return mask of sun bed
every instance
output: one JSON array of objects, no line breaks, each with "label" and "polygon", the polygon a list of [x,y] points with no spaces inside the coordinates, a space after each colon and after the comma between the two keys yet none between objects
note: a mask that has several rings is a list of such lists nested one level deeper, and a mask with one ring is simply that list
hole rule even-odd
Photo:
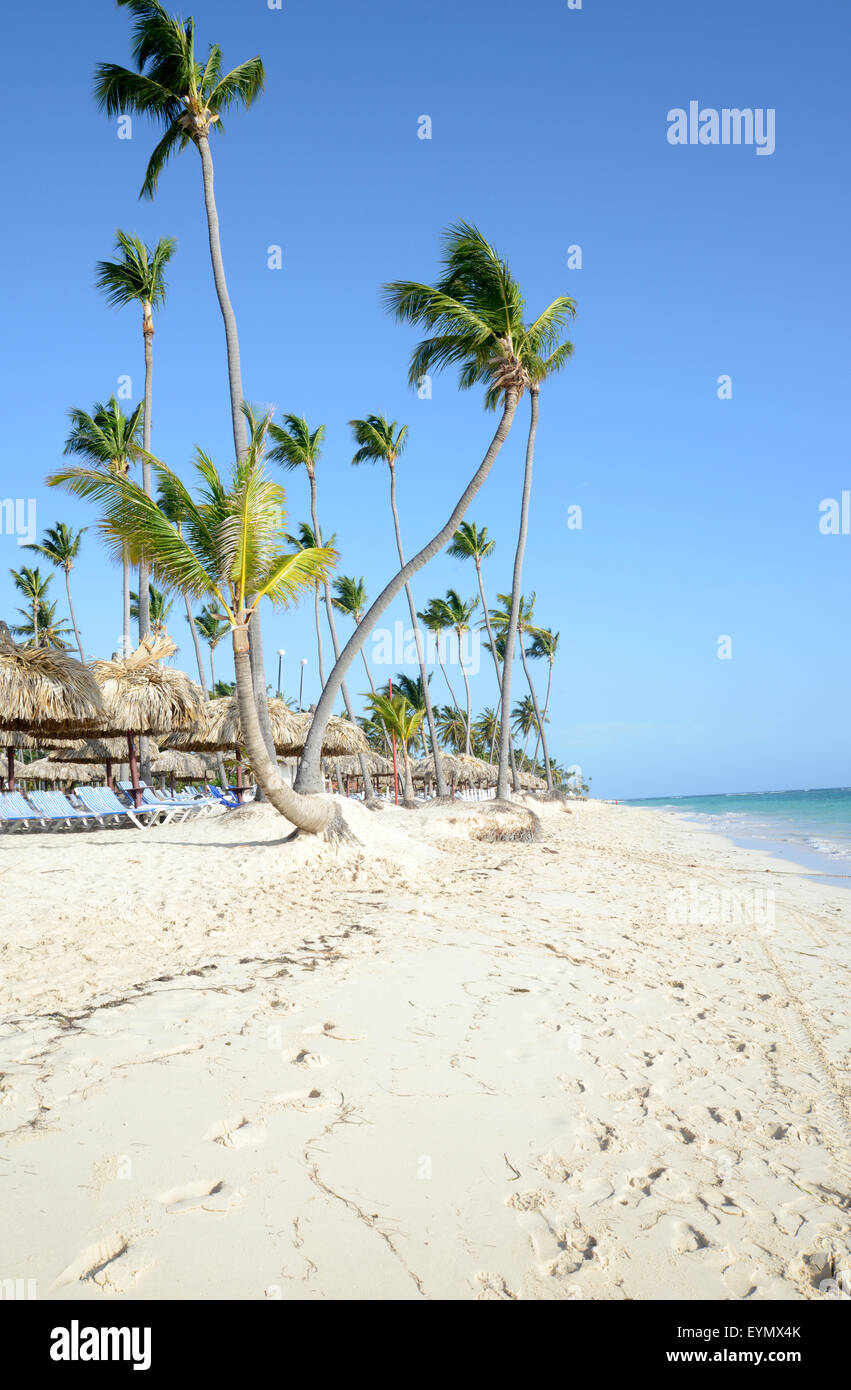
[{"label": "sun bed", "polygon": [[140,829],[149,824],[152,819],[160,814],[160,810],[142,807],[138,809],[125,806],[121,803],[116,795],[109,787],[79,786],[74,790],[85,808],[101,818],[114,818],[120,823],[128,820]]},{"label": "sun bed", "polygon": [[44,815],[32,807],[21,792],[2,792],[0,796],[0,817],[5,824],[22,826],[27,829],[37,826],[47,829],[48,822]]},{"label": "sun bed", "polygon": [[[183,798],[179,796],[167,796],[150,788],[145,782],[140,782],[142,809],[149,808],[153,809],[158,808],[166,815],[165,825],[169,823],[178,813],[183,812],[178,819],[185,820],[189,814],[199,812],[202,808],[193,800]],[[122,781],[118,784],[122,792],[132,799],[133,793],[133,786],[131,781]]]},{"label": "sun bed", "polygon": [[93,813],[74,806],[63,793],[52,791],[32,791],[29,795],[29,801],[50,823],[57,827],[77,825],[90,826],[96,819]]}]

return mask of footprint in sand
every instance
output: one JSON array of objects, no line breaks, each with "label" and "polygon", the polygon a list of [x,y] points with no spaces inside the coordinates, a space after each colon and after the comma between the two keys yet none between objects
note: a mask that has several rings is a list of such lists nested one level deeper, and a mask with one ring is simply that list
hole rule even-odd
[{"label": "footprint in sand", "polygon": [[76,1281],[96,1283],[100,1288],[116,1293],[127,1293],[134,1287],[140,1276],[150,1265],[138,1265],[132,1250],[132,1237],[117,1231],[86,1248],[60,1273],[53,1286],[58,1288]]},{"label": "footprint in sand", "polygon": [[477,1295],[477,1300],[481,1301],[488,1300],[517,1300],[517,1296],[510,1288],[500,1275],[484,1271],[476,1274],[475,1279],[480,1286],[480,1291]]},{"label": "footprint in sand", "polygon": [[242,1114],[227,1119],[215,1122],[211,1125],[203,1136],[205,1141],[218,1143],[225,1147],[232,1148],[255,1147],[265,1142],[268,1136],[264,1125],[251,1121]]},{"label": "footprint in sand", "polygon": [[338,1091],[323,1091],[317,1088],[309,1088],[305,1087],[277,1094],[270,1097],[266,1104],[274,1108],[280,1107],[302,1111],[308,1111],[332,1108],[339,1108],[343,1105],[344,1099],[342,1093]]},{"label": "footprint in sand", "polygon": [[290,1059],[295,1064],[307,1068],[314,1068],[323,1067],[328,1064],[328,1058],[320,1054],[312,1052],[306,1049],[302,1049]]},{"label": "footprint in sand", "polygon": [[230,1187],[222,1179],[201,1179],[167,1190],[156,1198],[169,1214],[198,1211],[225,1213],[239,1206],[244,1199],[245,1193],[243,1189]]},{"label": "footprint in sand", "polygon": [[345,1035],[337,1031],[337,1026],[333,1021],[320,1024],[313,1024],[302,1029],[303,1034],[307,1036],[321,1036],[332,1038],[336,1041],[361,1041],[365,1040],[365,1035]]}]

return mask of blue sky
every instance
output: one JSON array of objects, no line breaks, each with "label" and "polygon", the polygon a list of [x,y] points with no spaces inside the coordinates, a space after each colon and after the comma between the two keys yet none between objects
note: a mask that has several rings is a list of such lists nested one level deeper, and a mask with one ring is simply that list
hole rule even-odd
[{"label": "blue sky", "polygon": [[[851,21],[841,0],[718,0],[702,7],[677,0],[584,0],[580,11],[558,0],[467,2],[330,4],[196,1],[198,41],[221,43],[227,67],[260,52],[267,70],[266,93],[213,144],[226,270],[239,323],[246,397],[328,425],[319,485],[322,526],[337,533],[343,573],[361,575],[374,596],[396,566],[384,470],[352,467],[348,419],[376,410],[410,424],[410,446],[400,465],[399,504],[409,554],[438,529],[485,448],[493,423],[449,375],[435,378],[432,400],[420,400],[405,385],[413,334],[384,315],[377,290],[386,279],[434,277],[441,229],[460,216],[479,225],[507,257],[535,313],[561,292],[576,298],[575,360],[543,393],[524,588],[537,591],[536,617],[562,634],[548,730],[554,754],[583,768],[597,796],[634,797],[849,784],[849,537],[819,533],[819,501],[851,487],[848,445],[847,58]],[[169,165],[153,204],[136,199],[155,133],[141,120],[123,142],[89,95],[95,61],[129,62],[129,16],[108,2],[72,8],[50,0],[39,7],[39,83],[33,90],[31,67],[8,65],[7,108],[19,114],[5,148],[7,197],[2,234],[6,278],[5,445],[0,496],[36,497],[39,530],[57,519],[92,524],[91,508],[41,485],[61,459],[69,408],[104,399],[131,373],[137,400],[144,384],[139,314],[108,309],[93,288],[93,263],[111,253],[114,228],[179,239],[155,339],[153,450],[182,470],[199,444],[226,466],[231,447],[223,337],[206,246],[199,159],[190,148]],[[498,545],[485,570],[489,593],[508,589],[516,535],[527,404],[469,518],[488,526]],[[669,145],[667,113],[696,99],[705,108],[773,108],[777,149]],[[120,572],[107,561],[91,529],[73,579],[86,652],[109,655],[121,629]],[[291,694],[306,656],[306,698],[319,696],[311,605],[293,613],[264,615],[268,675],[275,682],[275,648],[285,647],[284,686]],[[473,595],[474,570],[440,557],[414,583],[418,607],[450,585]],[[17,607],[8,569],[33,559],[1,534],[0,615]],[[30,48],[32,17],[19,9],[5,19],[8,52]],[[485,657],[472,683],[475,706],[496,703],[495,682]],[[291,522],[307,517],[306,479],[287,476]],[[188,630],[178,616],[172,626],[186,670],[194,664]],[[283,269],[267,268],[267,247],[281,245]],[[417,139],[418,117],[431,116],[432,140]],[[582,246],[582,269],[568,269],[568,247]],[[732,660],[718,660],[718,637],[732,638]],[[717,399],[720,375],[732,377],[732,399]],[[568,507],[582,507],[582,529],[568,528]],[[217,652],[219,673],[230,674],[226,643]]]}]

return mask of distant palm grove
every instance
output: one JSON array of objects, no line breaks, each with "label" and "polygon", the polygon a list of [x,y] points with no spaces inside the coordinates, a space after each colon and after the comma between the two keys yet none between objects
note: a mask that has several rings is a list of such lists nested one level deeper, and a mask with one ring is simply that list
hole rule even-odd
[{"label": "distant palm grove", "polygon": [[[396,483],[409,439],[408,424],[369,411],[349,422],[353,466],[379,468],[385,477],[398,566],[378,594],[367,594],[362,577],[338,572],[338,539],[345,519],[333,514],[322,458],[326,424],[294,413],[261,412],[244,394],[237,319],[228,291],[214,178],[213,148],[224,119],[252,106],[264,90],[264,67],[258,55],[228,70],[218,45],[198,43],[194,21],[171,16],[157,0],[117,0],[131,21],[129,66],[101,61],[94,72],[94,99],[106,116],[143,118],[152,131],[148,166],[139,169],[141,199],[157,198],[166,166],[191,146],[198,153],[214,290],[222,318],[233,455],[217,463],[199,445],[189,478],[150,449],[153,393],[181,390],[181,382],[160,382],[154,373],[155,327],[167,314],[169,282],[181,270],[177,241],[165,234],[152,247],[123,229],[95,268],[95,282],[107,305],[139,312],[145,369],[143,400],[126,410],[93,381],[90,401],[70,406],[64,463],[46,481],[92,503],[92,526],[75,531],[62,520],[44,530],[29,564],[11,572],[20,600],[15,636],[28,645],[65,648],[86,662],[85,630],[73,603],[73,572],[81,547],[100,542],[120,567],[124,656],[146,637],[163,637],[172,612],[186,616],[203,696],[234,692],[244,737],[244,752],[262,795],[303,831],[328,831],[337,811],[323,792],[322,739],[332,712],[358,723],[375,752],[396,751],[407,788],[411,759],[428,756],[438,797],[450,795],[446,754],[475,756],[495,767],[497,797],[507,801],[525,773],[537,776],[551,794],[572,784],[548,745],[548,721],[560,636],[536,611],[536,597],[523,575],[541,389],[569,363],[574,347],[565,335],[575,313],[574,300],[561,294],[533,319],[507,262],[474,224],[460,220],[444,231],[433,283],[396,279],[381,288],[388,316],[422,331],[406,369],[411,388],[430,375],[454,369],[460,390],[475,392],[484,408],[482,454],[461,471],[458,497],[445,498],[445,524],[425,544],[412,548],[410,524],[397,508]],[[273,607],[312,604],[321,691],[292,786],[280,773],[272,734],[261,626],[265,598]],[[522,408],[526,465],[517,479],[517,545],[496,582],[495,543],[481,517],[467,518]],[[418,657],[418,670],[378,679],[366,640],[396,598],[405,603]],[[462,590],[415,596],[411,581],[442,551],[466,563],[470,581]],[[493,681],[493,697],[485,709],[474,709],[464,652],[475,634]],[[216,679],[217,648],[227,638],[233,651],[235,683],[231,687]],[[304,492],[307,518],[290,522],[283,480]],[[188,156],[168,172],[171,179],[193,177]],[[366,760],[360,754],[366,800],[373,794]],[[64,587],[63,615],[53,585],[55,576]]]}]

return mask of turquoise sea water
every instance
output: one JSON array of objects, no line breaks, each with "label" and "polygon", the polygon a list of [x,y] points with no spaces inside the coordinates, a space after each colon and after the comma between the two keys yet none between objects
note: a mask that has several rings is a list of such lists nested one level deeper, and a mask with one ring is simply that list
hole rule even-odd
[{"label": "turquoise sea water", "polygon": [[838,877],[851,873],[851,788],[822,789],[633,800],[626,804],[667,810],[684,814],[690,820],[722,833],[738,842],[760,848]]}]

